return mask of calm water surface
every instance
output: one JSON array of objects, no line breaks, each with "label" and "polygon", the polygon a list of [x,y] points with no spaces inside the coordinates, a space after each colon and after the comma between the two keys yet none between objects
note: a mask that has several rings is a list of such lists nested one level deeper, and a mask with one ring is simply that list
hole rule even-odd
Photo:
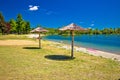
[{"label": "calm water surface", "polygon": [[[111,53],[119,54],[120,56],[120,35],[91,35],[93,36],[89,35],[78,35],[80,36],[75,36],[74,39],[75,42],[74,43],[75,45],[87,48],[91,48],[100,50],[108,52],[113,52]],[[63,41],[65,43],[70,44],[71,42],[71,36],[67,36],[53,35],[49,35],[51,36],[47,36],[43,39],[45,39],[58,42]]]}]

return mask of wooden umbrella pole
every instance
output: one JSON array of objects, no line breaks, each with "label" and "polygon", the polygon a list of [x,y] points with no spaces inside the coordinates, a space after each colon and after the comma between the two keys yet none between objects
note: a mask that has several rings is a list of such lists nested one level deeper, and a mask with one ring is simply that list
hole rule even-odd
[{"label": "wooden umbrella pole", "polygon": [[71,31],[72,40],[71,45],[71,58],[75,57],[74,56],[74,31]]},{"label": "wooden umbrella pole", "polygon": [[39,48],[41,48],[41,41],[40,32],[39,35]]}]

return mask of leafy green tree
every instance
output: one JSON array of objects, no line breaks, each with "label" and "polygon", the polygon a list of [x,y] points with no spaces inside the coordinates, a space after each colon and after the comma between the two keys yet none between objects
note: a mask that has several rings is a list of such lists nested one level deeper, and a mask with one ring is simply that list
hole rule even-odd
[{"label": "leafy green tree", "polygon": [[24,21],[21,14],[18,14],[16,21],[13,19],[12,18],[9,22],[12,28],[11,29],[11,33],[25,34],[29,33],[30,31],[30,23],[28,21]]},{"label": "leafy green tree", "polygon": [[10,24],[7,22],[5,22],[4,17],[0,11],[0,32],[2,32],[2,34],[8,34],[10,30]]},{"label": "leafy green tree", "polygon": [[58,29],[50,28],[48,28],[42,27],[48,30],[49,31],[45,34],[51,35],[55,35],[59,33]]},{"label": "leafy green tree", "polygon": [[116,34],[120,34],[120,28],[116,28],[115,31]]},{"label": "leafy green tree", "polygon": [[11,26],[11,28],[10,32],[12,33],[16,33],[17,32],[17,28],[16,30],[17,26],[16,21],[13,19],[12,18],[9,22]]},{"label": "leafy green tree", "polygon": [[29,33],[30,31],[30,23],[27,21],[28,22],[24,21],[22,23],[22,33],[25,34]]},{"label": "leafy green tree", "polygon": [[94,33],[93,30],[94,29],[88,28],[90,29],[86,30],[86,34],[88,34],[92,35]]},{"label": "leafy green tree", "polygon": [[5,24],[4,17],[0,11],[0,30],[2,33],[3,35],[5,28]]},{"label": "leafy green tree", "polygon": [[27,21],[26,23],[25,32],[27,35],[30,31],[30,22]]},{"label": "leafy green tree", "polygon": [[113,34],[114,33],[114,29],[113,28],[109,28],[109,34]]},{"label": "leafy green tree", "polygon": [[25,34],[25,32],[26,22],[24,21],[22,21],[21,30],[21,34]]},{"label": "leafy green tree", "polygon": [[22,16],[23,15],[19,14],[18,13],[16,21],[17,25],[16,30],[17,28],[17,33],[20,34],[21,34],[23,22]]},{"label": "leafy green tree", "polygon": [[109,30],[108,28],[104,28],[102,31],[103,34],[108,34]]}]

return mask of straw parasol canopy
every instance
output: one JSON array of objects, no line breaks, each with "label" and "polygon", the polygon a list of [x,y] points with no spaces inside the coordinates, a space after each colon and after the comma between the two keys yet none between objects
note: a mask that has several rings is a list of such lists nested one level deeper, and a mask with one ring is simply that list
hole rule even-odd
[{"label": "straw parasol canopy", "polygon": [[34,29],[30,32],[36,33],[47,32],[49,31],[41,27],[38,27]]},{"label": "straw parasol canopy", "polygon": [[41,32],[47,32],[49,31],[45,29],[40,27],[38,27],[31,31],[33,33],[38,33],[39,35],[39,48],[41,48],[41,37],[40,36]]},{"label": "straw parasol canopy", "polygon": [[85,30],[85,29],[73,23],[70,24],[64,27],[59,29],[60,31],[64,31],[69,30],[71,33],[72,38],[71,47],[71,58],[75,57],[74,56],[74,31],[81,31]]}]

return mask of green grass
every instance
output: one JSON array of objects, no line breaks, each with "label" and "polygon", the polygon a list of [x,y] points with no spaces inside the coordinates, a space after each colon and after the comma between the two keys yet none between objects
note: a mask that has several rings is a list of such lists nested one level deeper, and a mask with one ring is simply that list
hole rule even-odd
[{"label": "green grass", "polygon": [[48,58],[45,56],[58,55],[64,55],[68,56],[70,55],[70,51],[69,50],[61,49],[57,48],[58,44],[56,44],[50,45],[52,44],[48,41],[43,41],[42,48],[43,49],[37,49],[33,47],[37,47],[37,45],[31,46],[0,46],[0,80],[116,80],[120,79],[120,62],[114,61],[110,59],[100,58],[102,57],[97,57],[82,53],[78,52],[75,52],[75,59],[69,60],[61,58],[59,59],[54,58],[55,56],[51,57],[53,58]]}]

